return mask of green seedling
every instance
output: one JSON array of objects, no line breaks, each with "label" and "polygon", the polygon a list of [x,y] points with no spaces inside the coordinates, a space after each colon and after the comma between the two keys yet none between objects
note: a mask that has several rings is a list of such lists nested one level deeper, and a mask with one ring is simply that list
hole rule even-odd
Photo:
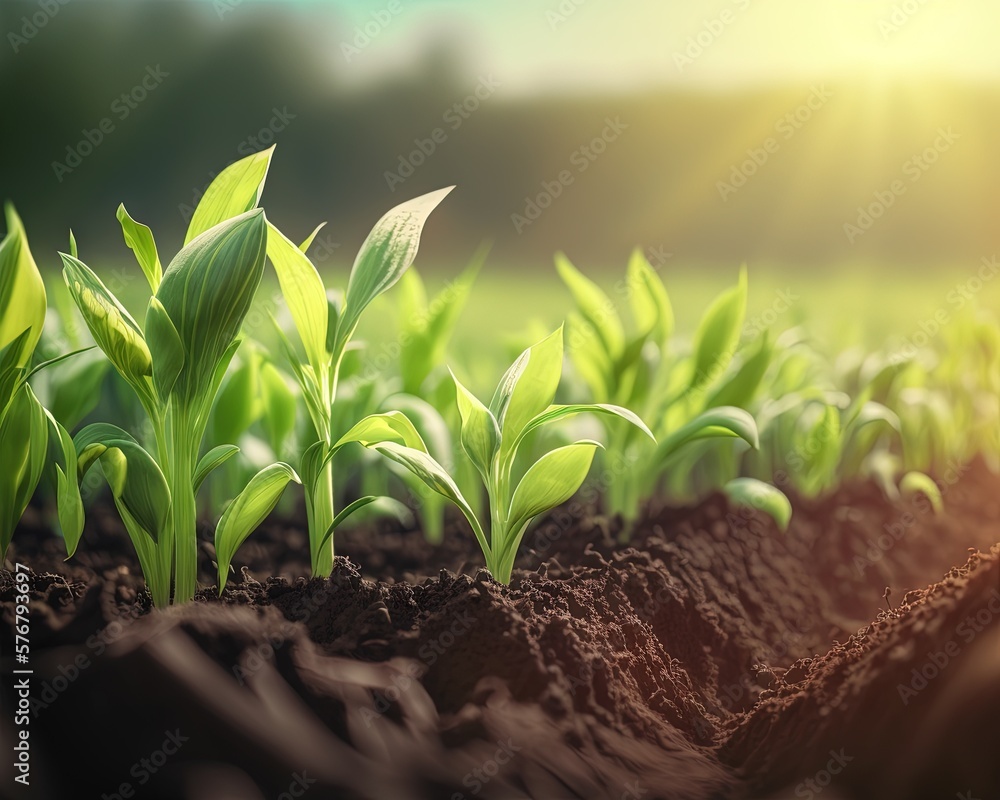
[{"label": "green seedling", "polygon": [[24,227],[13,206],[6,205],[7,234],[0,244],[0,465],[0,562],[5,557],[15,529],[47,466],[54,465],[59,519],[68,555],[73,556],[83,531],[84,513],[76,479],[76,452],[67,431],[39,401],[28,381],[33,374],[74,354],[59,356],[30,368],[29,364],[42,332],[47,308],[45,287],[29,247]]},{"label": "green seedling", "polygon": [[269,224],[267,248],[302,346],[301,356],[277,324],[278,336],[289,366],[296,379],[313,428],[314,442],[303,454],[300,469],[304,483],[313,575],[328,576],[332,569],[334,549],[333,531],[353,512],[376,499],[368,495],[335,513],[333,456],[342,446],[355,441],[368,446],[385,438],[424,450],[423,443],[412,424],[401,414],[392,412],[368,417],[339,438],[333,424],[333,409],[336,398],[342,362],[362,315],[371,302],[397,283],[414,261],[421,233],[428,216],[450,191],[451,187],[415,198],[392,209],[380,219],[364,241],[352,268],[347,288],[342,298],[329,299],[321,277],[305,252],[319,228],[298,247],[274,226]]},{"label": "green seedling", "polygon": [[[146,413],[152,433],[151,451],[119,426],[106,423],[88,425],[74,437],[80,480],[98,460],[138,556],[155,606],[192,599],[197,583],[196,495],[207,474],[238,450],[230,444],[221,444],[198,458],[215,397],[240,342],[240,331],[263,274],[267,236],[266,219],[258,204],[270,157],[269,151],[242,159],[221,172],[206,191],[191,220],[182,249],[163,271],[152,232],[119,208],[118,215],[126,241],[147,278],[151,293],[142,327],[89,267],[72,254],[62,254],[64,279],[95,341],[133,392]],[[299,480],[293,468],[279,462],[260,471],[224,513],[216,531],[216,553],[221,565],[272,508],[286,483]]]}]

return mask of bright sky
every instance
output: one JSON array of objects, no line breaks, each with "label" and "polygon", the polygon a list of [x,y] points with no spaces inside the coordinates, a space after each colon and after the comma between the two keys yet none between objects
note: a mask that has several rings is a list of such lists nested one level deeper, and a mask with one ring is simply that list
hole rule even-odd
[{"label": "bright sky", "polygon": [[[453,37],[473,66],[504,76],[507,90],[632,88],[666,82],[727,84],[785,79],[830,78],[845,74],[889,78],[923,73],[986,80],[1000,80],[1000,58],[996,45],[1000,29],[1000,4],[993,0],[708,0],[701,2],[665,0],[396,0],[397,13],[370,44],[371,58],[357,58],[358,77],[399,69],[426,49],[428,42]],[[364,24],[373,12],[390,7],[390,0],[333,3],[352,24]]]}]

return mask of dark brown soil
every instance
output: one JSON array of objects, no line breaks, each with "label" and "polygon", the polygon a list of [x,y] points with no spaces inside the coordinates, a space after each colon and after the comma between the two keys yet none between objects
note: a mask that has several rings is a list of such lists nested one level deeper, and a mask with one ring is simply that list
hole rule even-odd
[{"label": "dark brown soil", "polygon": [[[785,535],[760,519],[730,513],[719,496],[691,508],[652,509],[626,546],[615,521],[558,512],[528,537],[510,588],[498,585],[482,570],[472,537],[457,526],[436,549],[415,533],[379,526],[340,535],[334,575],[328,580],[307,580],[306,534],[295,520],[273,520],[237,553],[238,573],[221,600],[208,588],[190,605],[151,613],[131,548],[112,509],[96,508],[78,555],[68,562],[33,510],[17,533],[7,561],[31,567],[32,792],[13,784],[9,757],[0,758],[0,791],[13,797],[314,798],[890,798],[1000,798],[1000,526],[1000,479],[975,465],[947,489],[945,516],[885,501],[872,485],[855,484],[822,501],[796,500],[793,524]],[[5,753],[12,744],[12,575],[0,572],[5,710],[0,719]],[[206,539],[202,568],[206,587],[211,583],[211,546]]]}]

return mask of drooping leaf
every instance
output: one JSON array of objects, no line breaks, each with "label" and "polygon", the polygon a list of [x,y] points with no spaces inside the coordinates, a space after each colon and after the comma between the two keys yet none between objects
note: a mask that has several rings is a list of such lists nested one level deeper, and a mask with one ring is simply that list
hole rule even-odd
[{"label": "drooping leaf", "polygon": [[743,409],[725,406],[708,410],[659,440],[653,459],[655,464],[661,464],[681,447],[690,442],[708,438],[740,438],[755,449],[759,447],[759,435],[753,416]]},{"label": "drooping leaf", "polygon": [[935,515],[941,515],[944,510],[943,496],[939,486],[931,477],[924,473],[916,471],[910,471],[899,480],[899,490],[905,496],[912,496],[918,493],[923,494],[931,504]]},{"label": "drooping leaf", "polygon": [[216,468],[240,451],[240,448],[232,444],[220,444],[206,452],[198,462],[193,479],[193,492],[197,493],[200,487],[209,474]]},{"label": "drooping leaf", "polygon": [[224,512],[215,532],[215,541],[220,593],[224,590],[232,557],[245,540],[263,521],[276,505],[288,482],[301,482],[295,471],[287,464],[279,462],[270,465],[254,475],[244,489]]},{"label": "drooping leaf", "polygon": [[184,243],[187,245],[198,236],[221,223],[234,217],[242,215],[257,207],[274,149],[273,146],[237,161],[227,167],[214,178],[197,205],[189,224]]},{"label": "drooping leaf", "polygon": [[156,292],[162,277],[162,269],[153,235],[149,227],[134,220],[128,213],[123,204],[119,204],[116,215],[121,225],[126,244],[133,252],[148,281],[152,292]]},{"label": "drooping leaf", "polygon": [[374,496],[364,496],[352,502],[345,507],[335,516],[333,521],[319,543],[317,550],[322,550],[327,544],[330,538],[345,520],[355,512],[379,499]]},{"label": "drooping leaf", "polygon": [[391,411],[367,416],[357,423],[334,444],[331,452],[335,452],[347,444],[356,442],[368,447],[384,442],[394,442],[416,451],[426,452],[426,447],[420,435],[407,416],[398,411]]},{"label": "drooping leaf", "polygon": [[792,513],[792,507],[786,495],[774,486],[759,480],[748,477],[741,477],[729,481],[723,486],[723,490],[731,502],[764,512],[774,520],[780,530],[786,531],[788,527]]},{"label": "drooping leaf", "polygon": [[77,479],[81,481],[95,461],[99,459],[115,498],[154,541],[158,540],[166,525],[171,499],[170,491],[159,465],[133,437],[119,427],[106,423],[97,423],[87,426],[77,433],[73,440],[77,455]]},{"label": "drooping leaf", "polygon": [[15,360],[16,366],[25,366],[33,353],[43,329],[46,312],[46,295],[43,281],[31,253],[23,225],[12,204],[5,205],[7,229],[7,234],[0,243],[0,347],[6,346],[25,331],[29,331],[28,335],[22,339]]},{"label": "drooping leaf", "polygon": [[256,209],[223,222],[200,235],[184,247],[167,267],[156,295],[177,331],[187,357],[172,389],[185,403],[192,403],[210,387],[219,361],[236,339],[262,277],[267,237],[266,221],[261,210]]},{"label": "drooping leaf", "polygon": [[323,369],[329,360],[326,344],[329,312],[325,288],[321,278],[315,267],[302,250],[296,246],[273,225],[268,223],[267,254],[277,273],[282,292],[310,363],[315,370]]},{"label": "drooping leaf", "polygon": [[393,208],[378,221],[362,245],[351,271],[344,306],[338,322],[334,353],[342,352],[357,326],[361,314],[371,301],[394,285],[411,265],[416,256],[423,227],[428,216],[454,187],[449,187],[420,196]]},{"label": "drooping leaf", "polygon": [[533,430],[550,423],[584,413],[592,413],[604,416],[609,416],[624,420],[637,428],[655,443],[656,439],[654,435],[642,420],[633,412],[623,407],[610,404],[571,404],[569,405],[553,405],[532,419],[521,432],[519,439],[524,437]]}]

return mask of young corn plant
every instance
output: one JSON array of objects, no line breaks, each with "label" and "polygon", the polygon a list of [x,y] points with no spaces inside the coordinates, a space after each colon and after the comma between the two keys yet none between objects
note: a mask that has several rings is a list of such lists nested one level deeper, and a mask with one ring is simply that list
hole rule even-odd
[{"label": "young corn plant", "polygon": [[655,442],[653,434],[634,412],[610,403],[553,405],[562,372],[563,352],[563,331],[561,327],[546,338],[524,351],[503,376],[487,408],[454,377],[461,423],[461,444],[480,476],[489,502],[489,520],[480,520],[447,472],[429,454],[391,441],[367,445],[406,467],[429,487],[454,502],[465,515],[483,551],[488,569],[501,583],[509,583],[518,548],[531,520],[567,501],[579,489],[587,475],[599,442],[583,439],[545,453],[519,476],[514,471],[522,447],[534,433],[553,423],[587,412],[622,420]]},{"label": "young corn plant", "polygon": [[298,385],[316,438],[301,457],[300,470],[304,484],[313,576],[328,576],[332,571],[335,529],[353,512],[376,499],[366,495],[335,513],[333,455],[351,441],[367,445],[387,439],[421,450],[427,449],[412,423],[400,412],[370,415],[338,438],[333,416],[342,362],[362,314],[371,302],[397,283],[415,259],[423,227],[428,217],[453,186],[415,198],[392,209],[379,220],[365,240],[355,260],[343,298],[329,299],[321,277],[305,253],[316,231],[299,248],[273,225],[269,225],[267,250],[302,346],[303,358],[277,324],[278,338]]},{"label": "young corn plant", "polygon": [[[264,212],[257,207],[271,152],[244,158],[222,171],[207,189],[190,222],[184,246],[163,271],[151,230],[131,219],[122,205],[117,213],[126,240],[151,286],[144,326],[140,326],[94,272],[74,255],[62,254],[64,279],[95,341],[133,392],[147,415],[152,439],[149,451],[133,435],[110,423],[88,424],[74,438],[80,479],[98,460],[137,553],[155,606],[193,599],[197,582],[196,494],[208,473],[237,451],[230,444],[221,445],[198,457],[218,388],[240,343],[240,330],[263,274],[267,234]],[[278,462],[258,473],[222,516],[216,531],[217,558],[223,563],[270,510],[288,481],[299,480],[289,465]]]},{"label": "young corn plant", "polygon": [[47,309],[45,287],[30,250],[23,225],[12,205],[6,205],[7,234],[0,244],[0,465],[0,562],[4,559],[15,529],[47,466],[54,465],[59,520],[68,555],[73,556],[83,531],[84,513],[76,479],[76,452],[69,434],[40,403],[27,380],[36,372],[74,354],[59,356],[28,368],[42,331]]},{"label": "young corn plant", "polygon": [[[661,279],[638,250],[633,253],[618,290],[628,304],[632,325],[629,331],[610,297],[560,254],[555,258],[558,272],[577,304],[569,318],[570,360],[594,401],[611,401],[636,409],[645,418],[652,420],[657,446],[636,451],[636,430],[612,419],[605,420],[610,450],[621,458],[626,468],[608,470],[612,477],[606,500],[609,511],[622,515],[629,527],[637,518],[642,500],[650,497],[665,484],[676,494],[689,494],[690,473],[679,461],[686,454],[703,452],[710,440],[758,446],[757,426],[747,407],[760,385],[771,355],[766,341],[736,369],[730,368],[739,346],[746,306],[747,281],[744,269],[736,286],[719,295],[702,316],[689,355],[671,352],[674,317],[669,297]],[[736,503],[751,504],[772,516],[782,528],[787,525],[790,507],[784,495],[772,485],[719,472],[710,487],[725,491]]]}]

